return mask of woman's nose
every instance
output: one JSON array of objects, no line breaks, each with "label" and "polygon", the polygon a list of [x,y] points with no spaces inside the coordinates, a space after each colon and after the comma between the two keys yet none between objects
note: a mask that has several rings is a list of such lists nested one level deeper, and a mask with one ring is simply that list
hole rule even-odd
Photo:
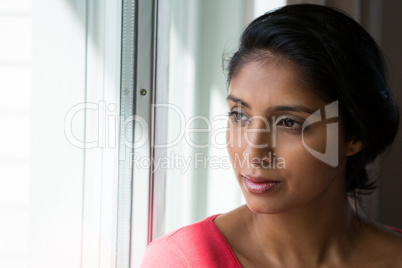
[{"label": "woman's nose", "polygon": [[262,161],[269,161],[269,156],[272,152],[274,148],[273,147],[274,143],[272,142],[272,138],[274,134],[272,130],[267,122],[260,122],[257,124],[256,122],[253,127],[250,125],[244,132],[244,136],[245,148],[243,152],[243,157],[247,157],[253,162],[259,163]]}]

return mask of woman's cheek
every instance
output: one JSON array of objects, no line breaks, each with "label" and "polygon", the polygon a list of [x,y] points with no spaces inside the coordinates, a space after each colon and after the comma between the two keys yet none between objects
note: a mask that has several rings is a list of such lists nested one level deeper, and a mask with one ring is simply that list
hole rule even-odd
[{"label": "woman's cheek", "polygon": [[[311,127],[304,130],[302,138],[303,138],[303,146],[320,153],[325,154],[327,145],[327,128],[325,123],[321,122],[313,125]],[[330,141],[328,142],[332,142],[334,141]]]},{"label": "woman's cheek", "polygon": [[241,129],[237,128],[232,122],[228,122],[227,130],[226,135],[226,143],[229,156],[233,164],[235,160],[235,156],[237,155],[237,157],[242,156],[241,152],[243,151],[242,145],[244,142],[242,139],[242,133]]}]

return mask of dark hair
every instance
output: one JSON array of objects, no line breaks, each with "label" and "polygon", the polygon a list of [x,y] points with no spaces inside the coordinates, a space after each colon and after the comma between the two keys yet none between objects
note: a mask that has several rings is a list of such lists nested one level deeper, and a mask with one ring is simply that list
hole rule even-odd
[{"label": "dark hair", "polygon": [[296,65],[301,73],[301,82],[323,99],[327,101],[339,100],[339,112],[346,131],[349,137],[354,137],[363,142],[363,150],[348,158],[346,168],[346,178],[347,192],[354,194],[369,193],[377,184],[369,180],[366,167],[394,141],[399,123],[399,114],[397,106],[390,96],[390,91],[385,78],[384,63],[380,49],[372,37],[354,20],[340,11],[324,6],[308,4],[285,6],[272,12],[267,13],[251,22],[242,34],[238,51],[234,53],[227,67],[229,83],[245,63],[257,60],[267,60],[270,54],[289,60]]}]

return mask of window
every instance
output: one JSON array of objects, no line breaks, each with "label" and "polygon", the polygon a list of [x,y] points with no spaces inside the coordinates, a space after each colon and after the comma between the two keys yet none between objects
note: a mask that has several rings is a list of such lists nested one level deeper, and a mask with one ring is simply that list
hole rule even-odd
[{"label": "window", "polygon": [[[227,211],[242,203],[242,198],[233,177],[224,146],[224,132],[211,133],[225,126],[222,116],[226,110],[224,102],[226,91],[225,77],[220,67],[222,53],[228,56],[234,51],[241,29],[255,16],[259,1],[188,1],[102,0],[70,1],[20,0],[0,5],[0,28],[9,41],[0,43],[0,74],[4,97],[0,99],[0,116],[5,130],[1,140],[2,152],[0,164],[2,179],[0,213],[7,220],[3,221],[0,236],[6,242],[0,250],[0,266],[9,267],[111,267],[137,267],[148,242],[167,232],[212,214]],[[149,138],[142,147],[130,147],[130,142],[141,140],[142,136]],[[158,166],[147,165],[144,159],[160,161]],[[156,147],[176,140],[180,141],[176,145]],[[145,125],[133,117],[144,119]],[[195,129],[209,130],[204,133]],[[222,187],[228,195],[223,195]]]},{"label": "window", "polygon": [[0,267],[27,267],[29,215],[29,194],[31,157],[30,150],[31,92],[32,57],[31,53],[32,33],[32,20],[31,16],[32,4],[30,0],[20,0],[16,1],[0,1],[0,30],[2,34],[0,45],[0,123],[1,127],[0,136],[0,239]]}]

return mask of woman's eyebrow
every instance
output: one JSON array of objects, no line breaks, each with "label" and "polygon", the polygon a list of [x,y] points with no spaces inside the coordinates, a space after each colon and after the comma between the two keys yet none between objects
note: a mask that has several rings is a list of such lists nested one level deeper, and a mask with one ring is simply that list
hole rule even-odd
[{"label": "woman's eyebrow", "polygon": [[[300,112],[310,114],[312,114],[316,111],[302,105],[285,105],[283,106],[279,106],[271,107],[266,110],[266,112],[279,111],[287,111]],[[235,102],[248,108],[251,106],[242,100],[230,94],[226,97],[227,102],[229,100]]]},{"label": "woman's eyebrow", "polygon": [[228,101],[229,100],[235,102],[248,108],[250,108],[250,105],[236,97],[230,94],[228,96],[227,94],[226,101]]},{"label": "woman's eyebrow", "polygon": [[287,111],[300,112],[310,114],[312,114],[316,111],[314,110],[309,108],[301,105],[294,105],[290,106],[278,106],[267,109],[267,111]]}]

